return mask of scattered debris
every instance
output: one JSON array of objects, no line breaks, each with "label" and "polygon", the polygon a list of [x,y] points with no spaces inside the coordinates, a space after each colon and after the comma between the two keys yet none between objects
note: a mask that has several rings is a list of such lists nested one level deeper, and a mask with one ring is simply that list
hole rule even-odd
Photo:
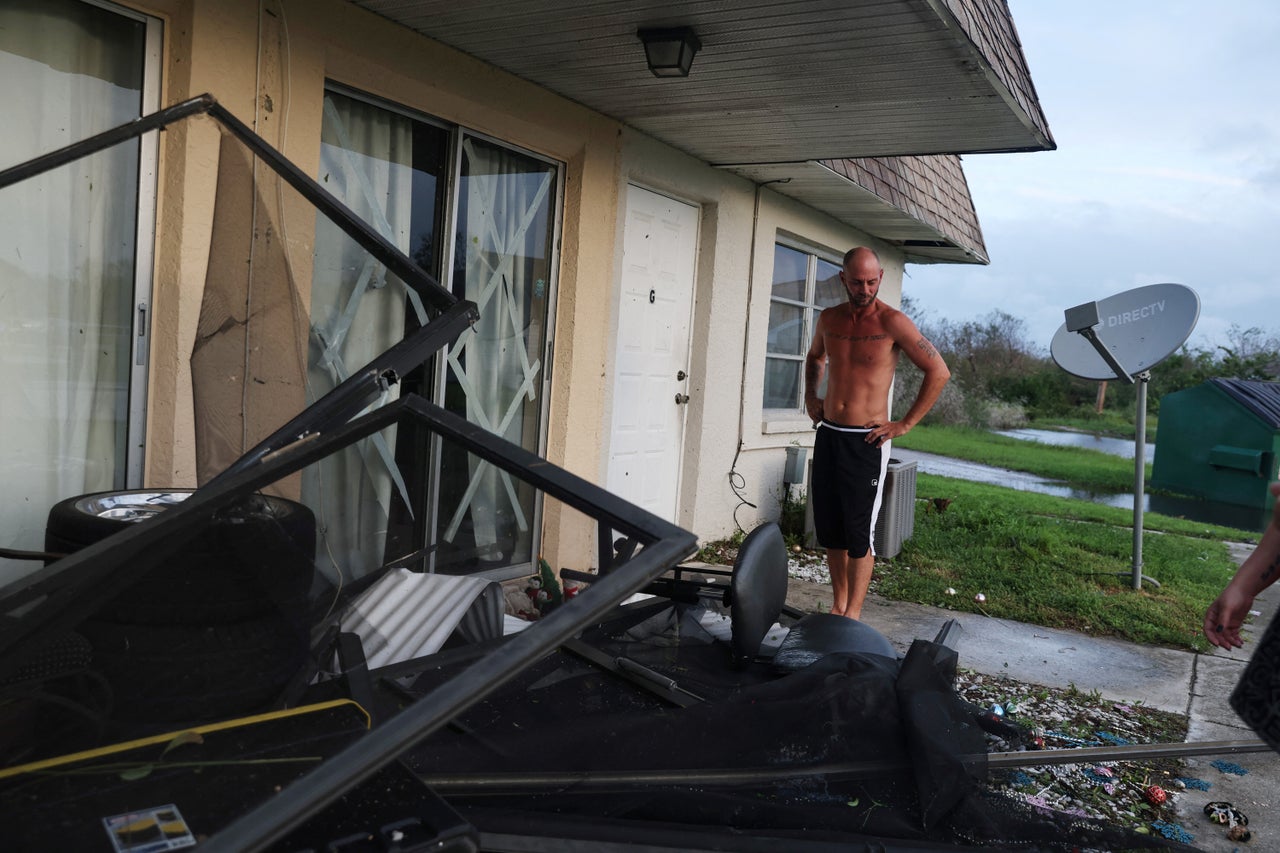
[{"label": "scattered debris", "polygon": [[575,596],[582,585],[572,581],[567,582],[562,586],[557,575],[551,568],[545,559],[539,558],[539,572],[526,579],[523,593],[528,600],[527,604],[521,601],[513,601],[508,597],[508,610],[511,614],[527,621],[534,621],[549,613],[565,601]]},{"label": "scattered debris", "polygon": [[1247,842],[1252,838],[1252,833],[1245,826],[1237,825],[1230,828],[1227,834],[1228,839],[1234,841]]},{"label": "scattered debris", "polygon": [[1227,827],[1227,838],[1232,841],[1241,842],[1246,842],[1252,839],[1252,832],[1248,829],[1249,819],[1245,814],[1228,802],[1222,801],[1215,801],[1204,804],[1203,811],[1210,822]]},{"label": "scattered debris", "polygon": [[1246,815],[1230,803],[1223,801],[1213,801],[1205,804],[1203,808],[1204,813],[1211,822],[1232,827],[1237,826],[1247,826],[1249,821]]},{"label": "scattered debris", "polygon": [[1188,844],[1194,841],[1194,836],[1187,832],[1184,828],[1179,825],[1162,820],[1158,820],[1151,823],[1152,828],[1161,833],[1165,838],[1182,843]]},{"label": "scattered debris", "polygon": [[1100,740],[1113,745],[1122,746],[1132,744],[1132,741],[1105,731],[1100,731],[1095,734]]},{"label": "scattered debris", "polygon": [[1211,765],[1223,773],[1241,776],[1246,775],[1249,771],[1237,764],[1223,760],[1214,760]]},{"label": "scattered debris", "polygon": [[1212,787],[1211,783],[1192,777],[1177,777],[1174,781],[1181,787],[1189,789],[1193,789],[1203,791],[1207,791]]},{"label": "scattered debris", "polygon": [[[1187,717],[1132,702],[1116,702],[1076,689],[1061,690],[1029,684],[998,676],[984,676],[962,668],[955,687],[960,696],[993,717],[996,706],[1004,711],[998,718],[1027,730],[1022,744],[1015,744],[987,732],[990,752],[1030,749],[1065,749],[1127,744],[1183,742],[1187,732]],[[1207,790],[1210,784],[1185,775],[1185,764],[1180,760],[1156,759],[1101,764],[1028,766],[1011,772],[992,772],[991,790],[1010,794],[1034,806],[1140,828],[1188,844],[1194,837],[1176,822],[1176,797],[1188,789]],[[821,551],[806,550],[790,560],[789,575],[806,581],[828,585],[830,581]],[[1157,803],[1146,792],[1155,787],[1165,796]]]},{"label": "scattered debris", "polygon": [[[1187,730],[1187,718],[1135,703],[1117,703],[1090,692],[1054,689],[961,669],[957,676],[957,691],[963,699],[990,713],[998,705],[1005,711],[1000,719],[1030,733],[1022,745],[1029,749],[1070,749],[1114,743],[1163,743],[1184,741]],[[1186,832],[1175,823],[1175,801],[1180,789],[1175,780],[1187,777],[1181,761],[1152,759],[1139,761],[1028,766],[1012,772],[992,772],[991,789],[1012,795],[1038,807],[1105,820],[1125,826],[1149,826],[1166,837],[1178,839]],[[1015,751],[1021,745],[987,734],[991,752]],[[1148,792],[1157,787],[1165,797],[1156,803]]]}]

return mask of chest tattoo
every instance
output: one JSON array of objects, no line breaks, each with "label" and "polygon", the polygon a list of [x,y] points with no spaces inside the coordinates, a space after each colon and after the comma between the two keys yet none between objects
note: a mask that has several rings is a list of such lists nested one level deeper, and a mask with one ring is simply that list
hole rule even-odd
[{"label": "chest tattoo", "polygon": [[887,334],[881,334],[861,336],[848,335],[836,333],[831,333],[830,336],[837,339],[853,342],[862,342],[883,340],[889,337]]}]

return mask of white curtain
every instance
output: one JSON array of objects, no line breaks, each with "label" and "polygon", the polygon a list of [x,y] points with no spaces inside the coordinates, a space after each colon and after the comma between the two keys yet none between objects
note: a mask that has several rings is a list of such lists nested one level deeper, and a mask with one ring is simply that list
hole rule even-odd
[{"label": "white curtain", "polygon": [[[550,249],[549,237],[554,169],[525,155],[482,140],[468,138],[463,141],[463,184],[466,218],[460,225],[465,297],[478,305],[481,320],[449,350],[450,377],[465,390],[467,419],[527,449],[537,451],[539,414],[537,393],[545,331]],[[527,488],[523,495],[510,475],[472,456],[469,460],[469,481],[444,529],[443,538],[452,541],[469,509],[476,549],[483,560],[508,564],[530,560],[530,528],[534,502]]]},{"label": "white curtain", "polygon": [[[6,473],[5,499],[0,502],[0,544],[19,549],[39,550],[50,505],[71,495],[124,486],[137,198],[137,142],[123,144],[0,191],[0,469]],[[11,166],[136,117],[141,109],[140,87],[143,57],[133,21],[115,22],[107,10],[65,0],[8,0],[0,6],[0,113],[6,117],[0,140],[0,168]],[[0,584],[39,567],[34,562],[0,560]]]},{"label": "white curtain", "polygon": [[[311,301],[311,351],[308,376],[308,402],[314,401],[404,336],[406,287],[324,216],[318,218]],[[325,98],[319,182],[389,241],[406,252],[409,248],[412,181],[412,127],[409,119],[367,103],[330,92]],[[316,513],[321,535],[317,564],[335,583],[355,578],[382,564],[391,501],[402,483],[392,457],[395,439],[394,427],[307,468],[303,475],[303,499]]]}]

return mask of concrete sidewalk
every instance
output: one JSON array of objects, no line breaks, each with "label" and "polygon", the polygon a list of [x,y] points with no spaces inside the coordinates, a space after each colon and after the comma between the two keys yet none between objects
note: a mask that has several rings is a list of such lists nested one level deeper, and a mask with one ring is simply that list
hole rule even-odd
[{"label": "concrete sidewalk", "polygon": [[[1142,645],[870,596],[863,612],[863,621],[884,634],[902,654],[915,638],[932,639],[947,621],[954,618],[963,630],[955,646],[962,667],[984,674],[1055,688],[1076,687],[1118,701],[1138,703],[1189,717],[1188,742],[1258,740],[1257,735],[1232,711],[1228,699],[1256,643],[1280,605],[1279,583],[1260,595],[1254,606],[1262,614],[1242,631],[1247,643],[1242,650],[1199,653]],[[1180,824],[1194,837],[1193,846],[1212,853],[1236,851],[1280,851],[1280,815],[1272,807],[1280,804],[1280,756],[1270,750],[1258,753],[1214,755],[1186,759],[1189,775],[1210,784],[1208,791],[1188,789],[1175,797]],[[1253,839],[1247,843],[1229,841],[1225,827],[1209,822],[1202,809],[1210,801],[1229,801],[1249,818]],[[793,580],[788,603],[809,611],[831,607],[829,587]],[[1243,776],[1213,767],[1213,761],[1227,762],[1228,770],[1243,769]],[[1244,561],[1248,547],[1235,548],[1236,561]]]}]

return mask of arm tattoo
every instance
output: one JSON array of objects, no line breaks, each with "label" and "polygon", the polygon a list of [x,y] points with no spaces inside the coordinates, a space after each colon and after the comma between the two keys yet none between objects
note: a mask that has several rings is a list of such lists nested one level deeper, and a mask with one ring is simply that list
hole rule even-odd
[{"label": "arm tattoo", "polygon": [[805,390],[814,389],[816,394],[816,388],[821,370],[821,362],[817,362],[807,359],[805,366]]},{"label": "arm tattoo", "polygon": [[937,357],[937,352],[929,341],[926,338],[922,337],[916,342],[916,347],[924,353],[927,358],[931,359]]},{"label": "arm tattoo", "polygon": [[1280,554],[1277,554],[1272,560],[1269,566],[1264,569],[1259,578],[1266,584],[1272,583],[1273,577],[1280,566]]}]

